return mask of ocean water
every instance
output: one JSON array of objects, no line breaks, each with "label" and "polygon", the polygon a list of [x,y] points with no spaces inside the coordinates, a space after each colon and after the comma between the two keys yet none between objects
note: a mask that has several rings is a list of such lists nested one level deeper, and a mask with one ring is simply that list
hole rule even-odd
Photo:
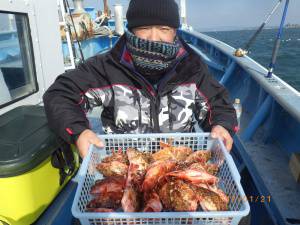
[{"label": "ocean water", "polygon": [[[284,30],[280,47],[278,54],[276,63],[274,71],[275,74],[299,91],[300,91],[300,28],[290,28]],[[265,67],[268,68],[271,60],[273,47],[277,34],[277,29],[267,29],[262,31],[250,49],[249,56]],[[204,33],[224,42],[236,48],[243,47],[250,37],[254,34],[255,30],[240,30],[236,31],[229,31],[207,32]]]}]

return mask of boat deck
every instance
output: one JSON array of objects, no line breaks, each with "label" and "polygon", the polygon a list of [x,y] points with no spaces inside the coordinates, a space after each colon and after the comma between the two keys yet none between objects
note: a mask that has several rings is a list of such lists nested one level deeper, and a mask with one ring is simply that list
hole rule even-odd
[{"label": "boat deck", "polygon": [[[283,223],[290,224],[300,224],[300,184],[296,183],[289,168],[289,157],[281,147],[275,142],[266,144],[266,138],[263,128],[259,128],[251,140],[243,144],[244,148],[243,147],[244,152],[240,152],[246,167],[248,168],[249,172],[256,184],[260,195],[258,196],[253,196],[253,200],[252,204],[264,204],[271,210],[279,213]],[[270,203],[268,200],[267,196],[270,196]],[[234,141],[239,142],[238,137]],[[242,120],[242,123],[249,124]],[[246,116],[244,116],[244,117],[246,121]],[[264,198],[264,203],[262,202]]]}]

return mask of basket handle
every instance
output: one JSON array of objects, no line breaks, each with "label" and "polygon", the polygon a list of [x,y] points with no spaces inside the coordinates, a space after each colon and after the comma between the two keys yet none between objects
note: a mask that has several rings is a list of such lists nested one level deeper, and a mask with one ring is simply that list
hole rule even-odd
[{"label": "basket handle", "polygon": [[53,167],[59,169],[60,178],[59,183],[61,185],[63,185],[67,177],[71,176],[74,172],[76,169],[76,164],[74,156],[70,145],[64,142],[63,142],[59,148],[53,153],[51,159],[51,163]]}]

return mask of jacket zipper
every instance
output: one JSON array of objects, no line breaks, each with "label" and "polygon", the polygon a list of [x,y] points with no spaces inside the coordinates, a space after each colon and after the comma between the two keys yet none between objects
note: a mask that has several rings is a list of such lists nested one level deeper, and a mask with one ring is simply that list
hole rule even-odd
[{"label": "jacket zipper", "polygon": [[[162,86],[164,85],[160,85],[157,92],[158,94],[159,95],[164,96],[166,92],[167,93],[170,92],[176,84],[172,83],[173,84],[166,85]],[[186,81],[191,77],[198,73],[198,71],[192,74],[184,80],[180,82],[180,84],[184,83]],[[165,83],[167,83],[166,81]]]},{"label": "jacket zipper", "polygon": [[121,67],[118,63],[117,65],[116,61],[115,61],[112,56],[111,58],[117,67],[118,67],[122,70],[129,76],[142,85],[142,87],[146,90],[145,92],[148,96],[150,100],[150,105],[151,109],[150,112],[152,115],[150,116],[150,120],[152,117],[152,121],[150,121],[150,125],[153,121],[154,128],[153,126],[153,132],[158,133],[160,132],[158,115],[159,113],[159,96],[157,92],[156,92],[154,88],[148,81],[143,79],[139,77],[133,76],[130,72],[126,71],[129,69]]},{"label": "jacket zipper", "polygon": [[[124,68],[117,64],[115,60],[114,60],[112,56],[111,58],[117,67],[118,67],[127,73],[127,75],[134,79],[135,80],[142,85],[142,87],[146,89],[148,91],[144,92],[150,97],[150,106],[152,110],[150,110],[150,113],[152,113],[152,119],[154,124],[153,131],[156,133],[160,133],[159,119],[159,115],[160,99],[163,94],[168,92],[172,89],[173,85],[169,85],[169,86],[168,90],[166,87],[162,93],[162,85],[159,86],[158,91],[155,91],[154,87],[146,80],[142,79],[143,78],[133,76],[132,74],[127,71],[129,69],[125,68]],[[199,72],[199,70],[191,75],[192,76]],[[181,82],[183,83],[187,80],[188,80],[190,76],[188,78]],[[167,84],[167,80],[163,83]],[[163,85],[167,87],[168,87],[167,85]],[[141,75],[136,74],[139,76]]]},{"label": "jacket zipper", "polygon": [[138,114],[138,121],[139,125],[138,123],[139,128],[138,129],[140,134],[142,131],[142,114],[141,110],[142,112],[141,104],[140,95],[139,97],[138,93],[136,93],[137,95],[138,107],[139,105]]},{"label": "jacket zipper", "polygon": [[160,133],[159,118],[159,111],[160,101],[160,97],[158,94],[157,96],[154,100],[154,104],[150,104],[152,105],[150,106],[154,108],[154,110],[151,110],[152,114],[152,118],[154,123],[154,132],[156,133]]},{"label": "jacket zipper", "polygon": [[140,77],[133,76],[126,67],[121,66],[117,63],[113,57],[110,57],[111,59],[117,67],[118,67],[123,71],[130,77],[136,81],[140,84],[141,84],[144,89],[147,90],[146,94],[149,95],[150,99],[155,97],[157,94],[153,86],[147,81],[141,78],[140,75],[136,74]]}]

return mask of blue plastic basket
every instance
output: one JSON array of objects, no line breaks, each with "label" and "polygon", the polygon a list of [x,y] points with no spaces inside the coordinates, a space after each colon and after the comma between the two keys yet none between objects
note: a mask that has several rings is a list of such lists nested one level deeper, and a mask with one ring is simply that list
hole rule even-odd
[{"label": "blue plastic basket", "polygon": [[[78,175],[79,182],[72,208],[72,214],[80,220],[81,224],[86,225],[123,224],[121,225],[138,224],[206,224],[213,225],[238,224],[241,218],[249,214],[250,208],[240,183],[240,176],[234,163],[232,158],[225,148],[222,142],[218,139],[211,139],[209,133],[178,133],[174,134],[168,134],[110,135],[104,135],[99,137],[106,143],[105,148],[99,149],[92,146],[88,155],[84,160]],[[230,200],[229,205],[229,211],[203,212],[204,211],[194,212],[171,212],[149,213],[126,213],[122,212],[106,213],[85,212],[86,205],[93,197],[89,194],[91,186],[94,185],[95,181],[104,177],[96,169],[96,165],[105,157],[111,154],[112,148],[116,151],[121,147],[124,151],[129,147],[133,147],[145,152],[153,152],[159,148],[159,141],[167,142],[171,138],[174,146],[183,145],[191,147],[193,151],[204,149],[202,150],[212,149],[212,160],[216,163],[222,164],[217,177],[221,178],[219,183],[224,192],[228,195]]]}]

